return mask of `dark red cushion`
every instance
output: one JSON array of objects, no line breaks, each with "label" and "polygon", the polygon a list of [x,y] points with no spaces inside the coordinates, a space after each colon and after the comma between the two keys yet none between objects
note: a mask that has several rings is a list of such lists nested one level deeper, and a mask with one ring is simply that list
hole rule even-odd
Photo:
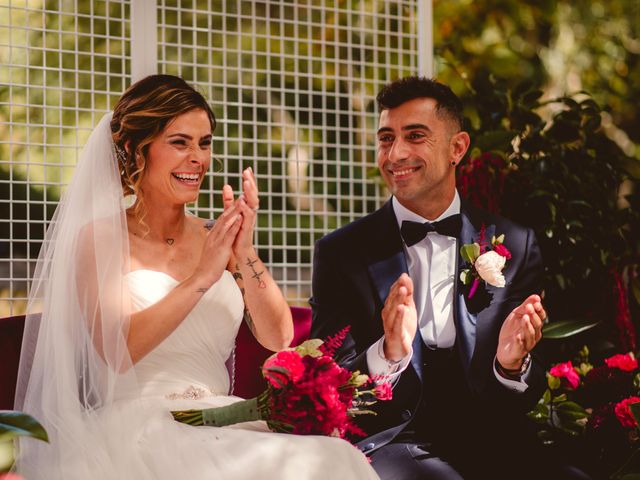
[{"label": "dark red cushion", "polygon": [[24,326],[25,315],[10,317],[0,318],[0,410],[9,410],[13,408],[21,346]]},{"label": "dark red cushion", "polygon": [[[250,398],[259,395],[266,387],[265,381],[261,375],[260,368],[265,360],[273,353],[260,345],[243,321],[236,341],[235,364],[235,378],[233,394],[243,398]],[[311,309],[304,307],[291,307],[294,326],[294,338],[291,345],[296,346],[309,338],[311,326]]]}]

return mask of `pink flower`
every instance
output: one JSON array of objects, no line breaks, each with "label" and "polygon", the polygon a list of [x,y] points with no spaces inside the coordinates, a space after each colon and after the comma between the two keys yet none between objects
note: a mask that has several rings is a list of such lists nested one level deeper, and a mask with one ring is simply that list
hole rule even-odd
[{"label": "pink flower", "polygon": [[375,396],[380,400],[392,400],[392,388],[390,382],[385,382],[379,384],[375,386],[374,391]]},{"label": "pink flower", "polygon": [[495,245],[493,250],[498,254],[503,257],[505,257],[507,261],[508,260],[512,258],[512,256],[509,250],[502,244],[497,244],[499,245]]},{"label": "pink flower", "polygon": [[24,480],[24,478],[23,477],[13,473],[0,473],[0,480]]},{"label": "pink flower", "polygon": [[631,396],[623,400],[615,405],[615,412],[616,416],[620,422],[623,427],[631,428],[635,428],[637,425],[635,418],[630,410],[629,405],[640,402],[640,397],[635,396]]},{"label": "pink flower", "polygon": [[605,363],[611,368],[617,368],[624,371],[630,372],[638,368],[638,361],[629,353],[625,354],[616,354],[609,358],[605,359]]},{"label": "pink flower", "polygon": [[551,368],[549,372],[552,376],[562,379],[565,386],[571,390],[575,390],[578,386],[580,382],[580,378],[577,372],[573,366],[571,361],[566,362],[558,364]]},{"label": "pink flower", "polygon": [[266,379],[276,388],[280,388],[290,382],[294,383],[298,381],[304,373],[305,368],[301,357],[296,351],[290,350],[283,350],[266,360],[263,366],[263,373]]}]

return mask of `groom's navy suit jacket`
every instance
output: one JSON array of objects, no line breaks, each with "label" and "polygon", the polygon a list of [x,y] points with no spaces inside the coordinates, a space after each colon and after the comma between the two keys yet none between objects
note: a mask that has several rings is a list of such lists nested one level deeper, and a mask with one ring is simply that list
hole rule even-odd
[{"label": "groom's navy suit jacket", "polygon": [[[507,423],[517,416],[521,418],[539,399],[545,386],[544,370],[533,360],[527,382],[530,387],[523,393],[513,392],[497,381],[493,369],[500,328],[509,313],[531,294],[540,293],[542,272],[541,255],[533,232],[502,218],[476,208],[464,201],[461,206],[462,228],[457,247],[458,255],[454,292],[454,319],[456,330],[455,348],[460,360],[469,394],[469,406],[478,410],[479,415],[490,415],[498,422]],[[389,200],[383,207],[373,213],[327,235],[317,242],[314,256],[313,295],[310,301],[313,309],[312,337],[325,338],[350,324],[350,332],[338,353],[342,366],[367,372],[366,352],[383,334],[381,311],[391,286],[403,272],[408,272],[402,240],[391,202]],[[372,451],[389,442],[409,423],[417,411],[423,394],[436,396],[439,392],[423,392],[422,381],[424,375],[420,334],[417,330],[411,364],[401,375],[394,388],[392,400],[375,404],[376,415],[359,416],[361,426],[370,436],[359,444],[364,451]],[[490,242],[493,235],[505,235],[504,244],[513,255],[503,270],[507,282],[504,288],[484,287],[468,301],[468,289],[459,281],[459,271],[466,266],[459,254],[460,245],[478,241],[483,224],[485,228],[485,241]]]}]

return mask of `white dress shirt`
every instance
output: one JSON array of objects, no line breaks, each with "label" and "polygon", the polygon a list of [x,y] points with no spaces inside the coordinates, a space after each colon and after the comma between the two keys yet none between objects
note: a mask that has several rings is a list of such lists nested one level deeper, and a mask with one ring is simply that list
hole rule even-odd
[{"label": "white dress shirt", "polygon": [[[453,315],[453,299],[456,271],[457,242],[455,238],[442,235],[435,232],[429,232],[424,239],[410,247],[404,245],[405,254],[409,275],[414,285],[414,301],[416,306],[419,332],[425,344],[431,348],[450,348],[455,344],[456,333]],[[383,357],[383,337],[367,350],[367,360],[369,371],[372,375],[386,375],[393,383],[409,364],[412,352],[395,365],[390,365]],[[437,219],[426,219],[407,209],[393,196],[392,205],[399,227],[403,221],[414,221],[419,223],[440,221],[449,216],[460,213],[460,198],[456,190],[452,203]],[[494,373],[499,381],[509,389],[522,392],[529,386],[525,382],[528,370],[519,381],[507,379],[498,374],[494,365]]]}]

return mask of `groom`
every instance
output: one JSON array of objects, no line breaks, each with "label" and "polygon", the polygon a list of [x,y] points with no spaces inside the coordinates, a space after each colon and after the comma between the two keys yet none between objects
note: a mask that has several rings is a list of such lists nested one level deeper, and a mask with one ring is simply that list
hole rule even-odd
[{"label": "groom", "polygon": [[[381,112],[377,134],[377,162],[382,177],[393,196],[381,209],[318,240],[314,256],[312,337],[324,338],[350,324],[350,331],[339,352],[344,366],[374,375],[389,375],[394,386],[393,400],[375,404],[376,415],[363,416],[360,425],[370,435],[359,444],[382,479],[461,478],[536,478],[541,463],[537,440],[529,433],[525,413],[533,407],[545,388],[545,373],[530,353],[541,337],[541,328],[546,316],[540,297],[542,270],[540,251],[532,231],[476,208],[461,199],[455,187],[455,169],[471,144],[468,133],[462,130],[462,103],[447,86],[427,78],[407,77],[385,86],[376,98]],[[459,280],[461,269],[470,267],[459,255],[461,245],[477,242],[491,250],[491,238],[503,236],[508,258],[503,272],[506,283],[502,288],[481,281],[473,293]]]}]

